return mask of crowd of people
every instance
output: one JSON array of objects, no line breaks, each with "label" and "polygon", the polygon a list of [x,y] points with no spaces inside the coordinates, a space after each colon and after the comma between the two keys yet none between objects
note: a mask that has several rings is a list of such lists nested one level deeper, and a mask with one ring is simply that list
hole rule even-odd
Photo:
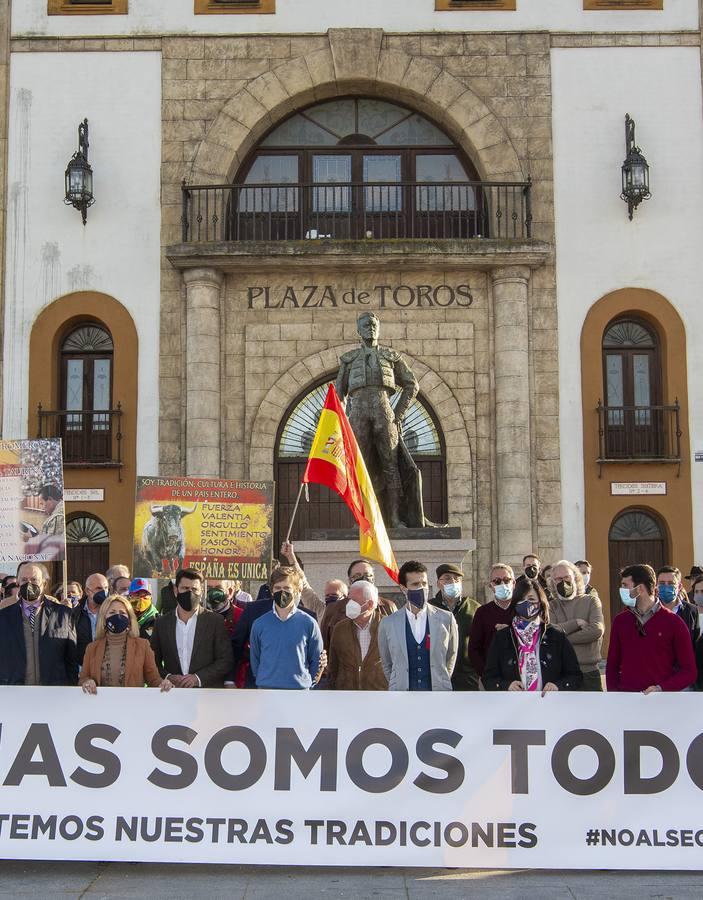
[{"label": "crowd of people", "polygon": [[[435,570],[436,592],[431,589],[428,567],[419,560],[408,560],[399,569],[399,594],[392,598],[379,595],[373,566],[365,559],[353,560],[343,577],[330,578],[319,595],[309,583],[292,543],[285,543],[270,577],[254,600],[237,582],[204,580],[199,572],[183,568],[164,586],[156,604],[147,579],[131,577],[128,567],[121,565],[50,590],[48,572],[42,564],[23,562],[15,574],[2,577],[0,596],[0,685],[79,685],[91,695],[103,687],[157,687],[162,691],[205,687],[321,690],[474,691],[603,691],[604,611],[587,560],[561,561],[545,567],[534,553],[523,557],[521,574],[501,561],[490,567],[487,586],[490,599],[482,604],[464,594],[464,573],[459,565],[444,563]],[[694,566],[685,577],[677,567],[635,564],[621,570],[619,596],[623,610],[612,619],[604,676],[607,691],[643,692],[703,690],[703,570]]]}]

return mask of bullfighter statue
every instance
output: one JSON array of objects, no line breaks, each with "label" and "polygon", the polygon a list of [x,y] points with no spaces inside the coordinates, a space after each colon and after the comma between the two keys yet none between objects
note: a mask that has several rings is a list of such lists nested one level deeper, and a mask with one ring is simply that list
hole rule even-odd
[{"label": "bullfighter statue", "polygon": [[[402,438],[402,421],[418,390],[418,383],[412,371],[399,352],[378,344],[380,322],[376,315],[367,311],[357,318],[357,331],[361,339],[361,348],[343,354],[335,386],[342,403],[350,402],[349,419],[371,478],[387,527],[422,527],[426,524],[422,504],[421,476]],[[402,392],[394,411],[389,400],[398,391]]]}]

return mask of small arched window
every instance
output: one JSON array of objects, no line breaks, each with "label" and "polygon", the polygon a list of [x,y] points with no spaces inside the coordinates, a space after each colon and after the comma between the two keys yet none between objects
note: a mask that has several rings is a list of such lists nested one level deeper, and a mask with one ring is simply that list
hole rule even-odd
[{"label": "small arched window", "polygon": [[609,325],[604,334],[602,348],[606,414],[606,458],[656,457],[662,454],[660,444],[663,438],[662,399],[662,381],[658,342],[656,333],[649,323],[630,317],[616,320]]},{"label": "small arched window", "polygon": [[113,359],[113,341],[110,332],[101,324],[91,322],[80,324],[69,331],[62,341],[60,355],[61,376],[60,381],[61,398],[60,402],[63,418],[62,436],[64,441],[64,458],[66,462],[98,462],[111,459],[111,426]]},{"label": "small arched window", "polygon": [[[453,140],[428,119],[408,108],[379,99],[346,97],[322,102],[292,115],[264,138],[238,175],[237,182],[243,185],[231,221],[234,239],[366,238],[400,237],[472,237],[481,234],[483,201],[478,182],[476,170]],[[265,235],[247,232],[256,226],[267,229]]]},{"label": "small arched window", "polygon": [[[307,389],[289,408],[281,423],[275,447],[275,474],[277,490],[276,505],[276,543],[277,547],[286,533],[330,381],[326,380]],[[443,437],[436,418],[424,398],[419,394],[411,404],[403,421],[403,437],[422,476],[424,513],[430,521],[447,522],[446,470]],[[355,522],[341,497],[322,486],[311,483],[309,487],[309,503],[301,502],[296,518],[296,532],[302,536],[307,529],[356,529]],[[398,401],[401,393],[396,393],[391,399],[392,408]],[[348,399],[347,412],[352,408]]]}]

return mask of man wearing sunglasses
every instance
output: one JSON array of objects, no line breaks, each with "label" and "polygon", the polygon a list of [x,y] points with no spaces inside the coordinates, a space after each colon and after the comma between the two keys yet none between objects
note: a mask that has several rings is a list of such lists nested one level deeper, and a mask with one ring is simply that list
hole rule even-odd
[{"label": "man wearing sunglasses", "polygon": [[490,646],[497,630],[507,627],[512,621],[511,601],[515,585],[515,576],[511,566],[501,563],[495,563],[491,568],[489,576],[489,587],[493,595],[492,600],[478,608],[474,615],[469,640],[469,658],[479,676],[483,674]]}]

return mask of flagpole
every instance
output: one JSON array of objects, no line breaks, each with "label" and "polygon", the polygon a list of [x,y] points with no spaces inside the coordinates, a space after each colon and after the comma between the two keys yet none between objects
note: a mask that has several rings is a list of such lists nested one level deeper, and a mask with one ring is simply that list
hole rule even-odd
[{"label": "flagpole", "polygon": [[301,482],[298,494],[296,500],[295,504],[289,524],[288,531],[286,537],[286,543],[290,542],[291,534],[294,522],[298,509],[302,493],[305,486],[305,482]]}]

